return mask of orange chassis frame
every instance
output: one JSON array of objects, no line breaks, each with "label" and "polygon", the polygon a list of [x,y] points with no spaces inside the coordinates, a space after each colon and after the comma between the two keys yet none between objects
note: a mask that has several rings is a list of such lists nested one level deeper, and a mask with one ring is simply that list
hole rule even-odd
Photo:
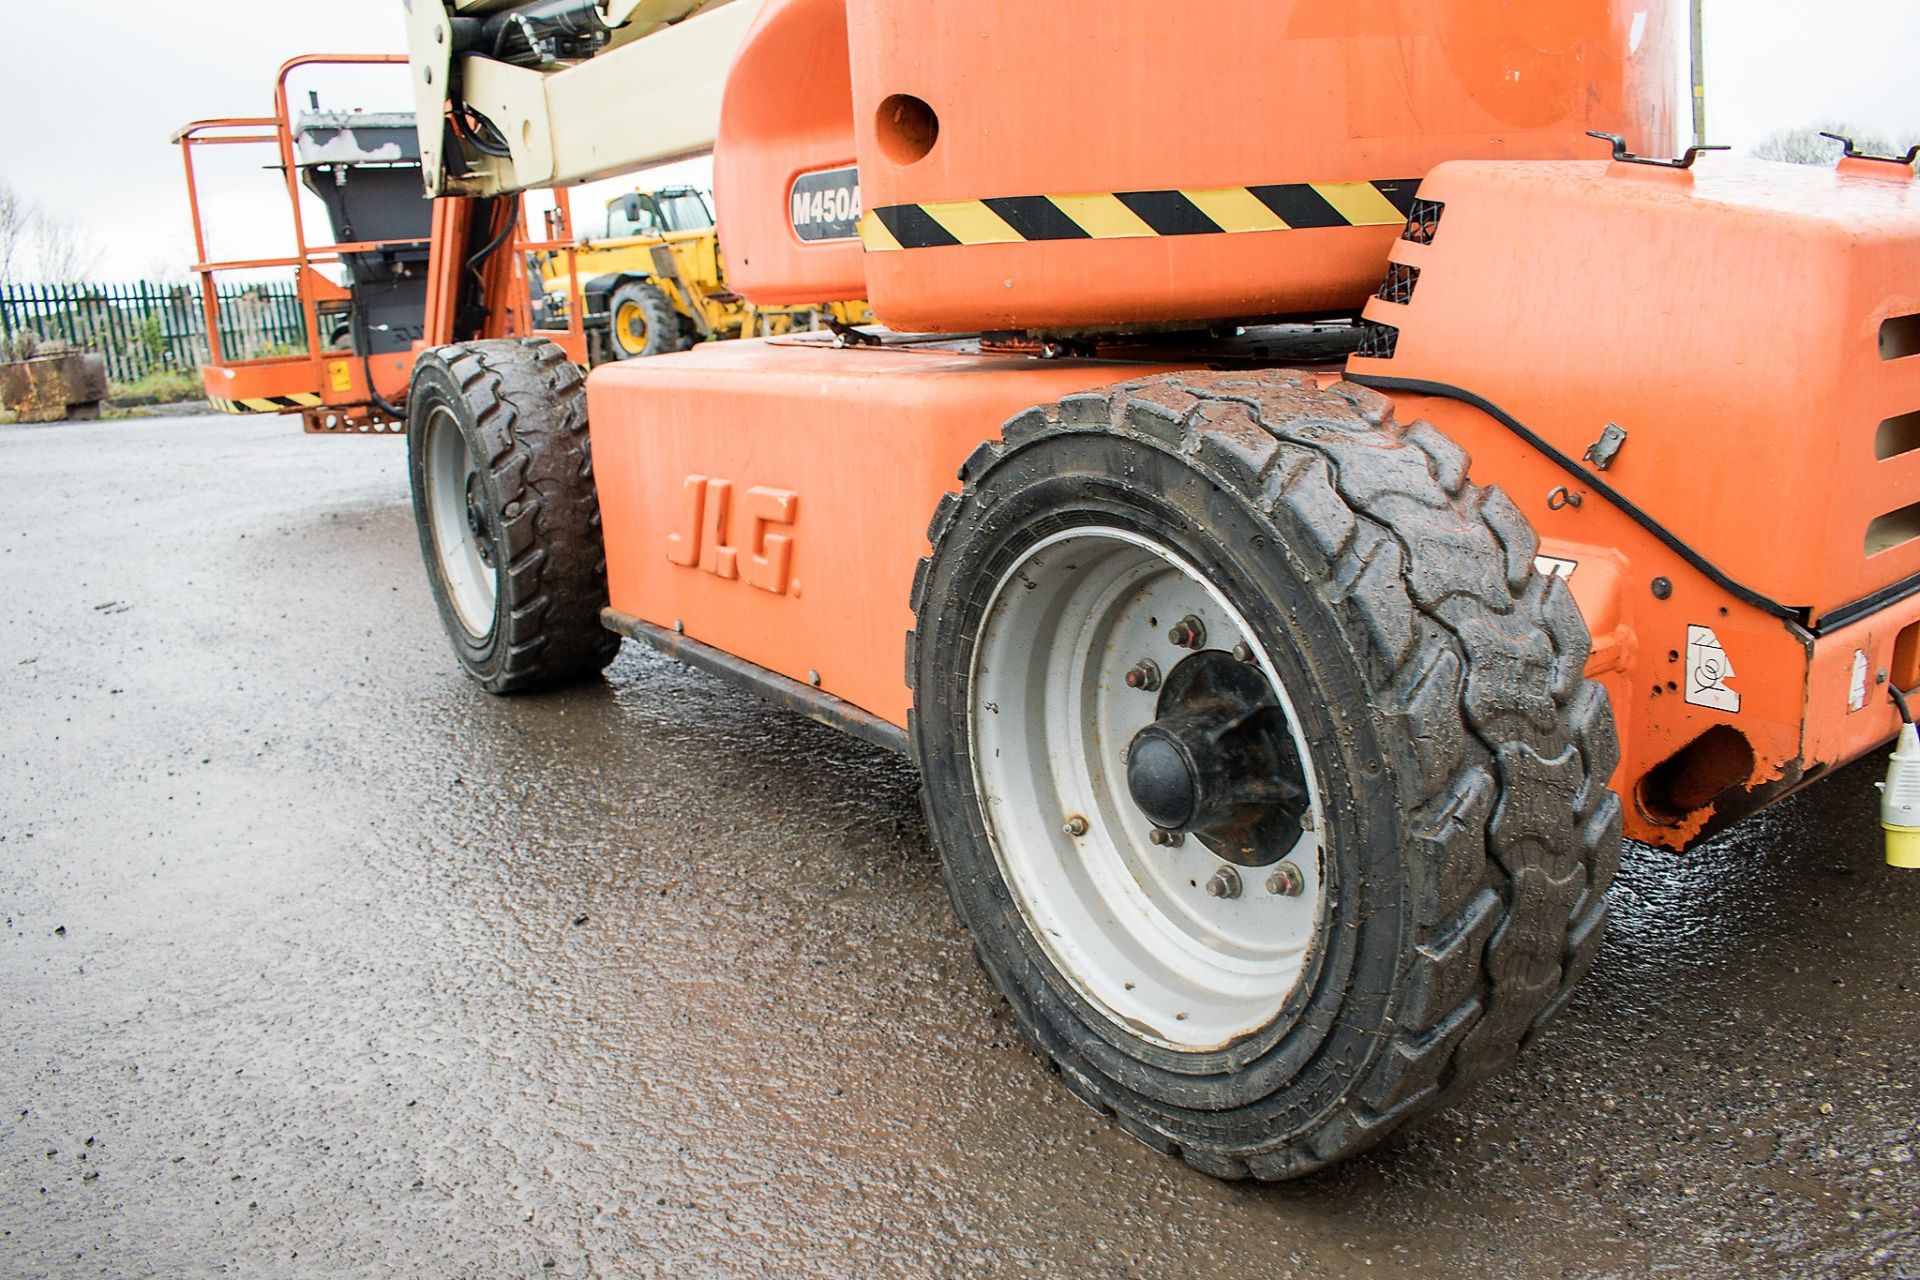
[{"label": "orange chassis frame", "polygon": [[[606,541],[612,629],[871,741],[904,751],[910,699],[903,673],[912,578],[928,547],[923,531],[966,458],[1010,416],[1079,391],[1195,366],[996,354],[935,344],[836,349],[808,337],[710,345],[678,356],[603,366],[589,377],[589,418]],[[1627,834],[1677,851],[1893,737],[1899,718],[1885,691],[1901,634],[1920,627],[1920,595],[1825,633],[1766,614],[1716,584],[1650,532],[1607,503],[1555,508],[1549,497],[1567,476],[1483,409],[1453,397],[1391,392],[1402,422],[1426,418],[1471,454],[1478,483],[1501,485],[1541,532],[1541,568],[1564,576],[1594,638],[1587,672],[1610,692],[1623,755],[1613,781],[1625,801]],[[1683,697],[1690,624],[1709,621],[1739,662],[1741,742],[1722,744],[1712,731],[1727,720]],[[1858,661],[1869,663],[1870,698],[1849,706]],[[1325,384],[1344,376],[1337,366],[1317,367]]]},{"label": "orange chassis frame", "polygon": [[[421,244],[416,240],[309,243],[288,98],[289,76],[307,67],[407,65],[402,55],[312,54],[288,60],[276,75],[273,116],[219,118],[192,122],[173,138],[181,151],[195,240],[196,260],[190,268],[199,280],[210,354],[201,374],[209,400],[226,412],[301,413],[305,431],[318,434],[379,434],[405,431],[404,418],[388,411],[402,406],[417,352],[453,340],[460,273],[439,268],[443,248],[466,244],[474,213],[472,200],[436,200],[431,232],[435,261],[422,341],[410,351],[364,357],[324,347],[318,319],[321,305],[347,300],[349,292],[320,270],[348,254]],[[199,147],[236,145],[273,146],[292,214],[294,254],[283,257],[211,260],[194,155]],[[489,305],[483,338],[538,334],[561,345],[578,364],[587,362],[578,281],[567,330],[534,329],[526,255],[549,251],[573,254],[568,192],[556,189],[544,239],[526,237],[524,199],[515,198],[516,229],[511,241],[488,262],[485,292]],[[222,333],[216,277],[223,273],[289,270],[294,271],[307,344],[304,353],[251,359],[231,359]]]}]

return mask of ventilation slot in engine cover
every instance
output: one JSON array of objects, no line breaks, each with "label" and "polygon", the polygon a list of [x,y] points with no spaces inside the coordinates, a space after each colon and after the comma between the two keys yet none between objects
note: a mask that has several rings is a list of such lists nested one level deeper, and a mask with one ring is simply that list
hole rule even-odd
[{"label": "ventilation slot in engine cover", "polygon": [[1881,359],[1887,362],[1920,354],[1920,313],[1888,318],[1881,326],[1879,343]]},{"label": "ventilation slot in engine cover", "polygon": [[1920,448],[1920,410],[1887,419],[1880,424],[1876,437],[1876,455],[1879,460],[1889,460]]},{"label": "ventilation slot in engine cover", "polygon": [[1877,517],[1869,524],[1864,543],[1864,554],[1870,557],[1889,551],[1920,538],[1920,503],[1915,503]]},{"label": "ventilation slot in engine cover", "polygon": [[1404,304],[1410,302],[1419,281],[1420,271],[1418,267],[1392,262],[1385,280],[1377,295],[1379,299],[1391,303]]},{"label": "ventilation slot in engine cover", "polygon": [[1433,244],[1445,206],[1443,202],[1431,201],[1416,198],[1411,207],[1407,223],[1401,238],[1406,241],[1421,244]]}]

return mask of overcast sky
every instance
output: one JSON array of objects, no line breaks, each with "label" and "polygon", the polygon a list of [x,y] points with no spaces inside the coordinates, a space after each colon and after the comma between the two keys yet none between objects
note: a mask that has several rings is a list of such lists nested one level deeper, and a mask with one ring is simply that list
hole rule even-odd
[{"label": "overcast sky", "polygon": [[[193,254],[177,150],[167,143],[177,126],[200,117],[270,113],[273,72],[285,58],[308,51],[402,52],[402,0],[143,0],[9,0],[6,7],[7,64],[0,87],[0,175],[29,199],[79,226],[102,250],[98,275],[118,279],[179,274]],[[1707,0],[1711,139],[1747,149],[1773,129],[1848,120],[1910,142],[1920,142],[1920,3],[1915,0]],[[273,252],[243,240],[276,239],[280,231],[250,213],[230,219],[220,251]],[[698,180],[702,167],[677,166],[667,180]],[[346,101],[329,91],[327,106],[377,106],[383,103]],[[1302,0],[1311,3],[1360,3],[1364,0]]]}]

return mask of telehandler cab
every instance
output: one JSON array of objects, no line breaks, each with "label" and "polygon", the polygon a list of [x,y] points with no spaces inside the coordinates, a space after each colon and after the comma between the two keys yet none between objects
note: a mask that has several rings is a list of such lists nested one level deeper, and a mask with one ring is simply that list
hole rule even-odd
[{"label": "telehandler cab", "polygon": [[[1217,0],[1202,19],[1147,0],[730,0],[409,0],[424,176],[437,197],[428,337],[406,397],[415,506],[427,569],[459,661],[485,690],[518,693],[594,675],[630,637],[914,759],[951,898],[1028,1042],[1075,1094],[1142,1141],[1219,1177],[1291,1178],[1353,1154],[1509,1063],[1565,1003],[1599,949],[1623,834],[1676,852],[1902,733],[1887,822],[1920,828],[1900,692],[1920,684],[1920,202],[1912,159],[1854,155],[1826,171],[1665,150],[1675,134],[1677,16],[1666,1]],[[866,296],[885,328],[734,343],[581,372],[551,343],[503,337],[508,260],[476,257],[507,226],[508,192],[578,182],[711,146],[735,289],[759,305]],[[1298,322],[1348,318],[1349,347],[1329,360]],[[813,219],[857,186],[859,221]]]}]

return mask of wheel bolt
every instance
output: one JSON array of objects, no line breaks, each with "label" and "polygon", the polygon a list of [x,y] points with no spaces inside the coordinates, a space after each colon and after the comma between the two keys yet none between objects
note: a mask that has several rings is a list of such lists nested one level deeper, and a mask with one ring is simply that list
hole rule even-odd
[{"label": "wheel bolt", "polygon": [[1178,847],[1184,843],[1184,833],[1178,830],[1155,827],[1149,833],[1150,842],[1157,846],[1166,847]]},{"label": "wheel bolt", "polygon": [[1182,619],[1171,628],[1168,634],[1169,641],[1178,647],[1194,650],[1198,650],[1204,647],[1206,634],[1204,624],[1197,616],[1189,615]]},{"label": "wheel bolt", "polygon": [[1254,662],[1254,655],[1250,647],[1244,640],[1235,644],[1232,654],[1235,659],[1243,663],[1250,663]]},{"label": "wheel bolt", "polygon": [[1276,896],[1290,897],[1299,896],[1304,890],[1305,885],[1304,876],[1296,865],[1291,862],[1282,862],[1275,869],[1266,882],[1268,892]]},{"label": "wheel bolt", "polygon": [[1240,896],[1242,889],[1241,879],[1238,873],[1230,866],[1221,866],[1214,873],[1205,886],[1207,892],[1210,896],[1221,899],[1234,899]]},{"label": "wheel bolt", "polygon": [[1162,679],[1160,671],[1156,664],[1150,660],[1143,660],[1128,671],[1123,679],[1129,688],[1150,692],[1158,689]]},{"label": "wheel bolt", "polygon": [[1089,823],[1083,816],[1075,815],[1065,821],[1062,829],[1066,835],[1077,838],[1085,835],[1089,829]]}]

